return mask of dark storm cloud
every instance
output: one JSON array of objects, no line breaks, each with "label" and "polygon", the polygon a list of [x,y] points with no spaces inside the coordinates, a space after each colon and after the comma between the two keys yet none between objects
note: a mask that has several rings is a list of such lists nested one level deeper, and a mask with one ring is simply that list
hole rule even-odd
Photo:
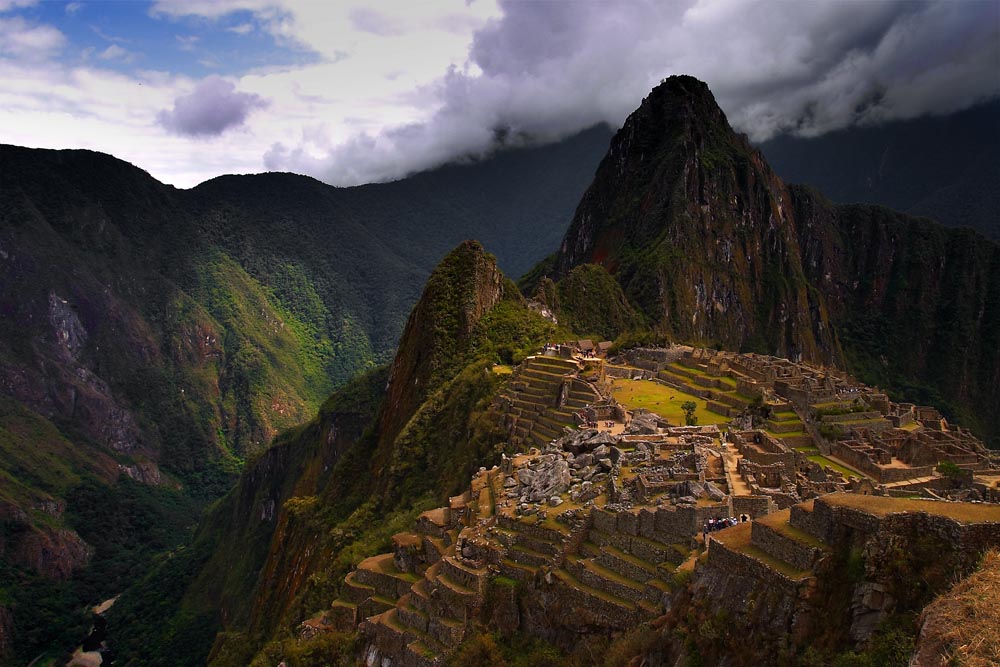
[{"label": "dark storm cloud", "polygon": [[205,79],[198,84],[192,93],[177,97],[172,110],[161,111],[157,116],[158,122],[170,132],[188,136],[213,136],[221,134],[228,129],[242,125],[251,111],[266,107],[268,102],[256,94],[237,92],[234,84],[220,77],[213,76]]},{"label": "dark storm cloud", "polygon": [[306,157],[303,151],[276,145],[268,155],[268,167],[307,169],[333,183],[343,184],[390,178],[490,149],[497,128],[504,128],[510,137],[529,136],[541,141],[556,139],[602,120],[617,127],[657,82],[670,74],[691,74],[707,81],[734,126],[759,141],[784,131],[813,136],[842,127],[958,110],[1000,93],[1000,6],[995,0],[924,2],[776,2],[772,0],[729,2],[635,2],[501,2],[503,15],[476,33],[466,71],[451,70],[433,87],[421,92],[429,106],[439,109],[427,122],[360,137],[339,146],[325,159]]}]

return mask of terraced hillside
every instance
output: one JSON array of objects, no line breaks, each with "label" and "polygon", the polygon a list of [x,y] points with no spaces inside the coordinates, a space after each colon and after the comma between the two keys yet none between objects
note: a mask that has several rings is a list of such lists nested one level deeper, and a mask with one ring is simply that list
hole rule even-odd
[{"label": "terraced hillside", "polygon": [[574,414],[602,398],[592,385],[579,376],[583,366],[578,361],[552,356],[532,356],[516,369],[506,387],[501,393],[497,406],[505,411],[505,428],[509,431],[511,444],[514,448],[532,446],[544,447],[548,442],[561,436],[565,427],[575,427],[577,423]]},{"label": "terraced hillside", "polygon": [[[678,567],[698,553],[696,536],[706,519],[733,516],[732,500],[706,477],[713,474],[700,446],[714,441],[697,427],[659,438],[623,436],[614,440],[606,431],[582,430],[546,444],[546,448],[502,459],[500,466],[476,473],[467,492],[450,499],[447,506],[422,513],[411,531],[393,536],[393,552],[363,559],[345,579],[341,595],[323,615],[308,622],[312,627],[355,628],[364,636],[366,659],[414,667],[438,664],[483,626],[540,636],[566,648],[581,631],[610,637],[664,614]],[[676,482],[655,488],[640,485],[653,481],[661,467],[685,461],[689,468]],[[700,501],[677,498],[688,493],[699,493]],[[535,357],[525,367],[537,371],[540,362]],[[568,362],[546,367],[569,368]]]}]

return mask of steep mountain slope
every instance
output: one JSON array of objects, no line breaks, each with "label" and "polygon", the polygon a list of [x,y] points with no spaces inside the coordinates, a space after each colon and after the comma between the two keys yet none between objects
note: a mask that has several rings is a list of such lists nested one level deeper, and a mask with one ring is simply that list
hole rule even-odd
[{"label": "steep mountain slope", "polygon": [[1000,320],[1000,248],[972,231],[947,229],[931,222],[871,206],[831,204],[813,190],[787,187],[745,138],[734,134],[705,84],[689,77],[670,77],[652,92],[617,134],[556,255],[529,274],[522,286],[532,294],[545,274],[559,281],[583,263],[600,264],[615,276],[626,294],[659,332],[680,339],[840,365],[903,396],[945,404],[951,414],[995,442],[1000,432],[986,415],[1000,408],[1000,350],[996,333]]},{"label": "steep mountain slope", "polygon": [[[0,617],[9,618],[8,590],[31,591],[25,582],[43,573],[43,583],[75,572],[69,588],[111,555],[79,539],[96,515],[69,499],[96,499],[73,491],[95,482],[132,503],[127,478],[158,486],[138,504],[155,514],[155,503],[201,503],[224,492],[245,459],[264,449],[277,432],[307,421],[333,389],[390,358],[421,284],[445,251],[471,232],[486,238],[514,237],[503,260],[520,271],[542,257],[526,240],[538,236],[554,244],[606,144],[609,130],[598,127],[557,145],[502,152],[488,160],[444,168],[395,183],[338,190],[306,177],[284,174],[217,178],[190,191],[179,191],[112,157],[85,151],[49,151],[0,146],[0,397],[5,415],[0,475],[12,482],[0,492],[0,558],[14,569],[0,573]],[[15,651],[30,660],[47,639],[62,633],[56,623],[15,639]],[[117,576],[109,576],[93,595],[115,595]],[[61,597],[72,608],[101,601]],[[182,537],[190,518],[168,542]],[[50,464],[36,471],[42,455]],[[136,563],[149,555],[135,551]]]},{"label": "steep mountain slope", "polygon": [[[560,333],[553,324],[529,311],[515,286],[499,272],[496,261],[476,242],[461,243],[434,271],[410,317],[391,371],[374,372],[353,382],[331,398],[312,422],[280,437],[272,447],[248,465],[237,486],[211,510],[192,548],[175,555],[151,578],[116,605],[111,622],[113,638],[122,653],[149,665],[203,664],[210,648],[213,665],[247,665],[266,641],[281,637],[304,617],[329,604],[347,571],[361,559],[388,543],[390,537],[424,511],[458,490],[479,465],[497,455],[494,447],[504,439],[495,420],[486,417],[491,399],[507,376],[493,372],[492,365],[504,349],[516,355]],[[163,609],[172,607],[177,612],[164,621]]]},{"label": "steep mountain slope", "polygon": [[835,201],[844,203],[861,202],[881,204],[903,212],[932,218],[948,226],[970,227],[995,240],[1000,240],[1000,164],[995,158],[1000,151],[1000,101],[994,100],[961,112],[941,117],[929,117],[837,131],[813,138],[782,136],[762,143],[759,147],[778,174],[788,182],[810,184]]}]

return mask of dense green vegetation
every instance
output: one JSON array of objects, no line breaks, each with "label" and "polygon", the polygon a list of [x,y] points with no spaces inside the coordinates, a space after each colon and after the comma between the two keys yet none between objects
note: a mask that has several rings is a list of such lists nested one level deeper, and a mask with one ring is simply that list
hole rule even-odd
[{"label": "dense green vegetation", "polygon": [[[92,619],[88,608],[119,594],[147,571],[149,562],[155,555],[186,541],[199,515],[193,502],[177,490],[150,487],[125,478],[112,486],[91,478],[86,478],[67,492],[65,526],[74,529],[94,550],[90,565],[68,581],[57,581],[41,576],[28,568],[7,563],[0,564],[0,602],[14,613],[14,653],[11,664],[26,664],[40,654],[59,655],[79,644],[89,631]],[[24,523],[2,522],[3,541],[9,543],[16,540],[20,531],[33,530]]]},{"label": "dense green vegetation", "polygon": [[[554,145],[510,150],[394,183],[339,189],[293,174],[220,178],[181,192],[114,158],[87,151],[49,151],[0,146],[0,222],[4,230],[0,270],[0,476],[0,515],[16,517],[4,528],[14,537],[36,529],[56,530],[93,520],[93,506],[133,492],[115,484],[119,465],[156,464],[168,486],[179,483],[179,491],[147,497],[140,504],[152,520],[182,502],[193,525],[202,507],[228,490],[246,460],[254,461],[277,433],[307,421],[335,388],[390,360],[406,317],[433,265],[460,240],[475,235],[492,244],[504,266],[518,275],[555,245],[611,134],[601,126]],[[5,589],[18,580],[17,624],[38,621],[23,601],[38,597],[38,612],[71,620],[69,609],[100,601],[84,598],[88,571],[99,573],[113,589],[142,576],[153,552],[181,539],[168,520],[170,540],[143,534],[131,513],[113,515],[112,524],[148,537],[148,549],[95,535],[93,564],[65,584],[51,584],[5,560]],[[190,611],[160,642],[204,654],[198,635],[211,642],[217,620],[208,604],[185,603]],[[37,630],[19,635],[19,657],[50,640],[61,650],[77,630],[42,622]],[[175,551],[160,567],[195,573],[212,550],[202,541]],[[65,508],[65,519],[38,508]],[[180,626],[196,630],[186,644]],[[512,353],[520,344],[512,338],[505,350]]]},{"label": "dense green vegetation", "polygon": [[[175,646],[163,628],[184,628],[189,620],[222,632],[210,655],[213,666],[249,665],[268,656],[295,654],[287,642],[299,621],[326,608],[339,591],[344,575],[363,558],[390,549],[390,536],[410,526],[419,512],[436,506],[465,487],[472,472],[496,458],[506,439],[489,407],[506,376],[491,371],[493,363],[519,361],[542,343],[569,334],[528,309],[514,285],[497,273],[495,262],[478,244],[463,244],[437,268],[412,316],[385,393],[386,372],[368,374],[335,393],[312,422],[282,434],[268,451],[248,462],[246,472],[235,489],[212,508],[192,547],[165,563],[140,588],[130,592],[112,614],[111,633],[124,652],[149,664],[202,665],[212,645],[207,631],[184,647]],[[187,590],[177,596],[153,593],[163,578],[186,576]],[[274,507],[274,518],[261,520],[263,508]],[[222,616],[208,616],[221,602]],[[178,610],[165,621],[162,609]]]},{"label": "dense green vegetation", "polygon": [[[645,329],[644,319],[629,302],[617,281],[602,267],[595,264],[584,264],[574,268],[556,284],[549,277],[539,280],[535,294],[536,298],[547,305],[555,313],[559,323],[582,336],[587,336],[599,340],[613,340],[623,333]],[[522,281],[522,287],[527,288],[532,284],[534,273]]]}]

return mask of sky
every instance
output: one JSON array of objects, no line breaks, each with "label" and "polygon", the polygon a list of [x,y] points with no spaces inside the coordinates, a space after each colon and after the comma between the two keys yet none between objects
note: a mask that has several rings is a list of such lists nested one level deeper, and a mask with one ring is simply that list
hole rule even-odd
[{"label": "sky", "polygon": [[292,171],[342,186],[395,179],[451,161],[486,155],[498,145],[554,141],[603,121],[617,128],[659,81],[672,74],[691,74],[707,82],[735,128],[758,142],[784,132],[813,137],[835,129],[960,110],[1000,95],[1000,0],[885,1],[877,0],[392,0],[124,0],[80,1],[0,0],[0,143],[49,148],[85,148],[109,153],[143,168],[161,181],[186,189],[220,174]]}]

